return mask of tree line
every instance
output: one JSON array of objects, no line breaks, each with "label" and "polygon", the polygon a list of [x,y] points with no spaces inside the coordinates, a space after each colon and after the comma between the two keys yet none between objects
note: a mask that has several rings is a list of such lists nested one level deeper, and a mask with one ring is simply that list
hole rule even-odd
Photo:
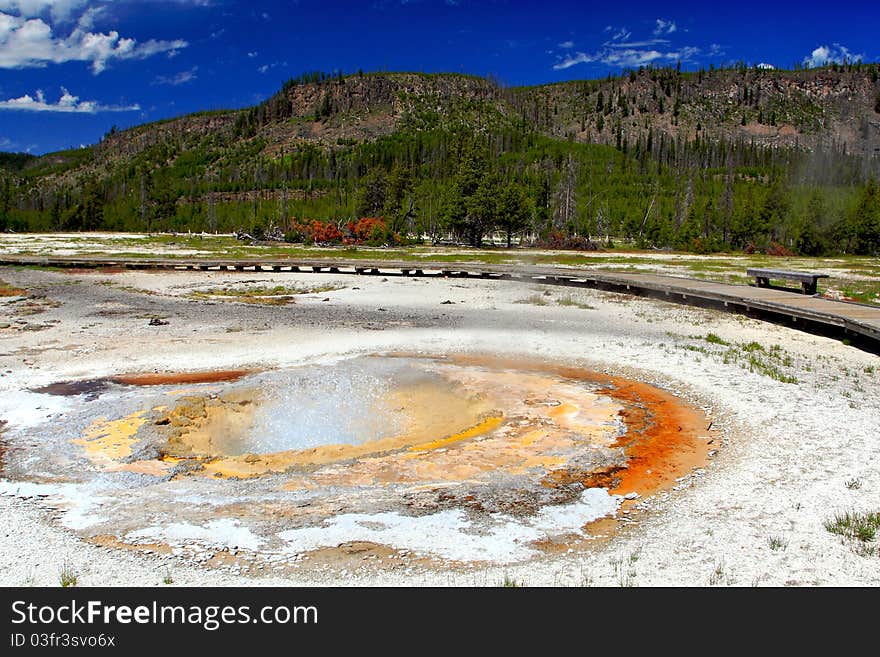
[{"label": "tree line", "polygon": [[[398,131],[370,140],[339,139],[331,145],[303,142],[271,149],[261,129],[291,119],[290,90],[301,85],[344,85],[342,74],[310,73],[289,81],[280,92],[257,107],[235,113],[230,129],[200,133],[182,129],[142,148],[133,157],[110,160],[101,148],[79,149],[39,160],[10,154],[0,158],[0,230],[251,231],[318,224],[335,227],[340,234],[363,218],[381,218],[389,233],[405,239],[459,242],[481,247],[489,238],[506,245],[537,244],[567,248],[592,248],[625,239],[643,248],[672,248],[702,252],[738,249],[773,253],[830,254],[877,254],[880,250],[880,197],[873,167],[834,143],[810,152],[795,148],[766,148],[742,139],[696,136],[693,140],[649,128],[634,139],[618,126],[611,144],[588,144],[542,134],[539,123],[558,109],[548,105],[550,97],[501,89],[516,111],[505,117],[478,99],[459,108],[458,122],[442,121],[428,111],[409,118]],[[631,113],[625,93],[606,94],[594,83],[583,83],[582,106],[591,108],[591,121],[607,120],[613,124]],[[674,115],[682,73],[674,69],[651,69],[627,74],[647,76],[654,85],[654,100]],[[319,93],[312,120],[325,121],[337,110]],[[746,86],[740,102],[755,108],[753,92]]]}]

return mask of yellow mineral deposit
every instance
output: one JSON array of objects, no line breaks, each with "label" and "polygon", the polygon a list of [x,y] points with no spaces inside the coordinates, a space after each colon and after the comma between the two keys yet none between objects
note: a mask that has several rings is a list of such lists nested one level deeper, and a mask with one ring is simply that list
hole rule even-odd
[{"label": "yellow mineral deposit", "polygon": [[489,433],[500,426],[504,419],[503,414],[499,414],[484,419],[472,427],[447,437],[442,438],[425,443],[412,445],[409,449],[412,452],[423,452],[443,448],[458,442],[466,440]]},{"label": "yellow mineral deposit", "polygon": [[135,412],[125,417],[113,420],[108,420],[103,417],[97,419],[84,431],[81,437],[72,441],[75,444],[82,446],[89,459],[99,467],[106,469],[117,466],[119,462],[131,456],[133,444],[136,440],[137,432],[146,421],[145,417],[147,410]]},{"label": "yellow mineral deposit", "polygon": [[232,391],[223,396],[186,396],[159,422],[172,428],[173,432],[164,451],[166,456],[179,458],[198,457],[213,457],[219,455],[240,453],[242,441],[251,431],[255,410],[259,400],[259,392],[252,389]]}]

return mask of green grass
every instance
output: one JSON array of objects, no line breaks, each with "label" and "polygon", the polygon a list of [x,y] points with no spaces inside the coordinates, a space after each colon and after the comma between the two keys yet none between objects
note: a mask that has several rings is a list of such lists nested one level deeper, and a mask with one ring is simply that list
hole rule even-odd
[{"label": "green grass", "polygon": [[526,298],[515,301],[513,303],[520,304],[527,304],[539,306],[547,306],[548,302],[546,298],[539,294],[533,294]]},{"label": "green grass", "polygon": [[827,531],[841,536],[845,538],[862,544],[872,542],[876,539],[877,531],[880,526],[880,512],[864,513],[847,511],[835,515],[832,519],[825,522],[825,527]]},{"label": "green grass", "polygon": [[506,574],[505,574],[503,579],[498,585],[499,587],[512,588],[521,588],[525,586],[524,582],[515,579]]},{"label": "green grass", "polygon": [[753,341],[746,343],[729,343],[712,332],[704,336],[693,335],[689,338],[701,340],[709,344],[728,348],[723,351],[713,351],[704,346],[691,344],[679,345],[681,349],[710,356],[720,356],[723,363],[728,364],[738,363],[741,367],[783,383],[798,384],[798,379],[794,376],[787,373],[784,368],[792,367],[794,363],[793,358],[778,345],[767,347],[757,342]]},{"label": "green grass", "polygon": [[711,344],[715,344],[723,346],[729,346],[730,344],[721,338],[717,335],[713,333],[708,333],[703,339],[707,342]]},{"label": "green grass", "polygon": [[323,293],[342,289],[342,286],[334,285],[326,285],[299,287],[278,285],[273,287],[261,286],[253,286],[238,288],[211,288],[188,293],[187,298],[200,301],[212,300],[217,301],[234,301],[244,303],[268,305],[283,305],[294,302],[294,298],[298,295]]},{"label": "green grass", "polygon": [[784,352],[778,344],[767,348],[757,342],[752,341],[748,343],[742,343],[736,346],[747,355],[746,361],[750,372],[756,372],[784,383],[797,383],[798,381],[795,377],[787,375],[781,370],[779,366],[790,367],[793,363],[791,356]]},{"label": "green grass", "polygon": [[760,374],[783,383],[797,384],[798,380],[796,377],[783,373],[779,368],[759,357],[753,355],[748,357],[748,368],[750,372],[756,372]]},{"label": "green grass", "polygon": [[566,307],[576,307],[581,309],[592,310],[596,308],[588,303],[580,302],[574,299],[569,294],[569,296],[561,298],[557,300],[558,305]]},{"label": "green grass", "polygon": [[836,288],[847,299],[868,304],[880,304],[880,281],[862,280],[850,280]]},{"label": "green grass", "polygon": [[726,575],[726,566],[723,560],[715,562],[714,566],[708,581],[709,586],[716,586],[720,585],[724,582]]},{"label": "green grass", "polygon": [[140,294],[152,296],[156,296],[159,294],[154,291],[127,285],[122,285],[113,280],[104,280],[96,282],[98,286],[111,287],[120,291],[136,294]]},{"label": "green grass", "polygon": [[262,286],[251,286],[240,288],[213,288],[203,292],[206,294],[210,294],[218,296],[267,296],[300,294],[321,293],[341,289],[341,286],[333,285],[326,285],[299,287],[291,286],[277,285],[272,287]]},{"label": "green grass", "polygon": [[788,542],[784,538],[776,536],[771,536],[768,541],[770,549],[774,551],[783,551],[787,548]]},{"label": "green grass", "polygon": [[68,562],[63,562],[60,573],[60,583],[61,587],[73,587],[77,585],[78,581],[78,577],[72,565]]}]

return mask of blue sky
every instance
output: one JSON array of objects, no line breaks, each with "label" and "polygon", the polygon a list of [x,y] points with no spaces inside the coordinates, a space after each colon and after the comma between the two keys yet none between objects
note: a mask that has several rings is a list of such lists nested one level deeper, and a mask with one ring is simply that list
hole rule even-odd
[{"label": "blue sky", "polygon": [[786,68],[860,58],[867,62],[880,61],[880,3],[850,3],[839,10],[829,3],[738,0],[734,2],[593,2],[486,0],[367,0],[360,2],[305,0],[0,0],[0,150],[41,153],[96,142],[113,125],[122,127],[205,109],[247,107],[273,94],[285,79],[309,70],[462,72],[494,76],[510,86],[599,77],[643,64],[676,64],[691,69],[740,61]]}]

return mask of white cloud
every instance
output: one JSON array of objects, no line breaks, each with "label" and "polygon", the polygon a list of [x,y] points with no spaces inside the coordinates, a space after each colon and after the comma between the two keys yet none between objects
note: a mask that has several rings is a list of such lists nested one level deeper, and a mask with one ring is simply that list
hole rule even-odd
[{"label": "white cloud", "polygon": [[164,52],[173,52],[189,45],[183,40],[166,41],[153,39],[140,43],[134,39],[122,37],[115,29],[106,33],[90,31],[95,15],[94,10],[85,12],[70,33],[65,36],[56,35],[52,27],[41,18],[28,18],[0,13],[0,68],[13,69],[43,67],[50,63],[61,63],[73,61],[91,62],[93,73],[97,74],[103,71],[111,60],[143,59]]},{"label": "white cloud", "polygon": [[827,64],[830,60],[831,51],[828,46],[820,46],[813,50],[810,56],[806,57],[803,62],[810,67],[815,67]]},{"label": "white cloud", "polygon": [[154,85],[160,85],[179,86],[190,82],[193,80],[197,79],[198,66],[195,66],[189,69],[170,76],[157,76],[152,83]]},{"label": "white cloud", "polygon": [[761,62],[755,65],[759,69],[770,70],[774,70],[775,66],[769,63],[763,62]]},{"label": "white cloud", "polygon": [[677,31],[677,24],[672,20],[666,20],[657,18],[653,32],[655,36],[672,34]]},{"label": "white cloud", "polygon": [[[171,57],[189,44],[184,40],[149,40],[141,42],[121,35],[115,29],[106,32],[94,30],[95,23],[108,14],[111,3],[119,0],[0,0],[0,68],[14,69],[44,67],[49,64],[75,61],[90,62],[94,74],[102,72],[111,60],[142,59],[166,52]],[[209,6],[213,0],[142,0],[137,4],[154,3],[171,3],[180,5]]]},{"label": "white cloud", "polygon": [[832,46],[824,45],[815,48],[810,55],[804,58],[803,63],[809,68],[825,66],[832,63],[842,64],[844,61],[853,62],[863,59],[865,55],[852,53],[848,48],[838,43],[834,43]]},{"label": "white cloud", "polygon": [[56,103],[48,103],[42,90],[37,90],[32,98],[29,94],[16,98],[0,101],[0,110],[9,110],[43,112],[76,113],[94,114],[100,112],[116,112],[137,111],[141,109],[138,104],[127,106],[103,105],[95,101],[83,101],[63,87],[61,89],[62,95]]},{"label": "white cloud", "polygon": [[[50,16],[54,22],[63,22],[73,19],[82,7],[89,6],[91,10],[101,10],[106,6],[120,0],[0,0],[0,11],[28,18]],[[213,0],[129,0],[129,4],[157,4],[161,3],[183,5],[190,5],[198,7],[207,7],[213,5]]]},{"label": "white cloud", "polygon": [[595,53],[577,52],[567,56],[553,65],[553,70],[563,70],[582,63],[599,63],[612,67],[637,67],[659,62],[667,63],[691,61],[701,52],[701,48],[688,46],[673,50],[663,50],[629,47],[607,47]]},{"label": "white cloud", "polygon": [[105,7],[90,7],[77,19],[77,27],[84,31],[90,31],[94,26],[97,19],[104,13]]},{"label": "white cloud", "polygon": [[651,39],[640,41],[630,42],[632,41],[616,42],[605,42],[603,45],[613,48],[639,48],[664,44],[668,44],[669,40],[665,39],[661,39]]},{"label": "white cloud", "polygon": [[[627,28],[609,25],[604,28],[606,39],[595,52],[578,51],[567,53],[556,53],[557,61],[552,68],[556,70],[563,70],[583,63],[597,63],[616,68],[634,68],[655,63],[691,62],[704,51],[700,48],[693,46],[674,47],[665,36],[674,33],[679,29],[673,20],[657,19],[653,33],[653,37],[631,40],[632,34]],[[715,55],[720,54],[720,47],[713,43],[708,54]],[[565,47],[565,43],[557,45],[561,48]]]},{"label": "white cloud", "polygon": [[566,56],[565,58],[558,62],[553,67],[554,70],[563,70],[582,63],[590,63],[596,61],[594,56],[581,52],[576,52],[575,54]]},{"label": "white cloud", "polygon": [[254,58],[258,56],[259,52],[257,51],[251,51],[253,52],[248,52],[247,55],[248,58]]},{"label": "white cloud", "polygon": [[559,48],[568,49],[570,49],[574,47],[574,42],[570,40],[559,43],[558,46]]},{"label": "white cloud", "polygon": [[266,74],[270,70],[278,67],[287,68],[289,63],[286,61],[276,61],[271,63],[262,65],[257,68],[257,71],[262,74]]},{"label": "white cloud", "polygon": [[616,67],[614,66],[630,67],[646,65],[658,60],[664,59],[664,53],[654,50],[632,49],[624,49],[611,51],[600,56],[599,61],[609,66]]},{"label": "white cloud", "polygon": [[664,58],[670,61],[674,61],[689,62],[693,61],[696,56],[701,53],[701,48],[693,46],[684,46],[675,51],[667,52],[663,54]]},{"label": "white cloud", "polygon": [[612,34],[611,39],[613,41],[625,41],[629,39],[632,34],[627,28],[623,27],[618,29]]},{"label": "white cloud", "polygon": [[37,17],[49,13],[55,21],[61,22],[70,19],[76,10],[87,4],[88,0],[0,0],[0,11],[8,12],[12,11],[23,17]]}]

